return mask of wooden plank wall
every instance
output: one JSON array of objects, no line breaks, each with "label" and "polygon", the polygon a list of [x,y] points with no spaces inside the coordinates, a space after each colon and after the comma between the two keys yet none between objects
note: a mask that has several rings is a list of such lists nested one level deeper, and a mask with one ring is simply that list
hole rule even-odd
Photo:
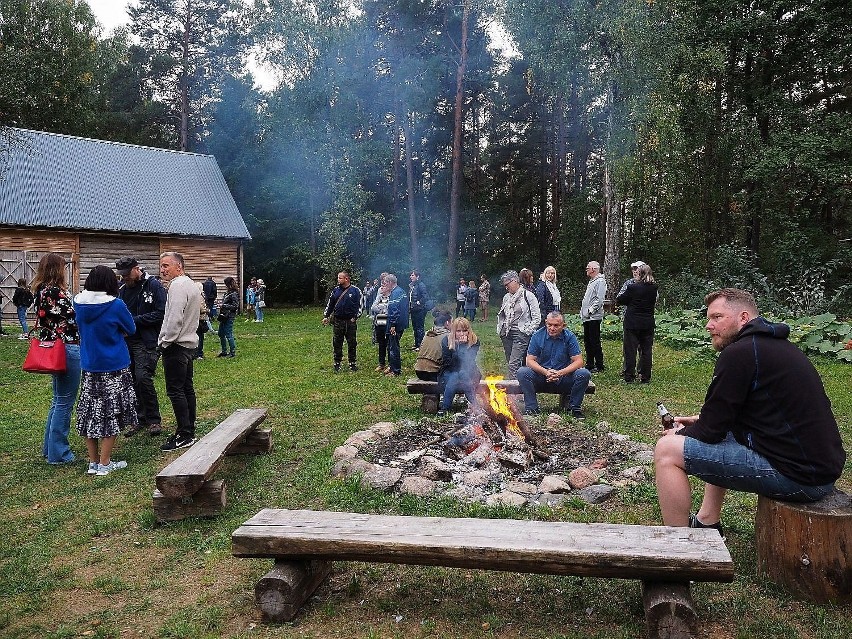
[{"label": "wooden plank wall", "polygon": [[236,278],[238,285],[242,290],[240,250],[241,244],[238,240],[224,240],[177,238],[163,237],[160,241],[161,252],[170,251],[175,251],[183,255],[185,264],[185,271],[194,281],[203,282],[210,275],[217,284],[217,295],[220,301],[225,291],[224,278],[230,276]]},{"label": "wooden plank wall", "polygon": [[116,234],[80,234],[79,285],[81,290],[85,280],[92,268],[98,265],[105,265],[113,269],[117,260],[125,256],[133,257],[152,275],[159,275],[159,238],[154,236],[140,236],[129,234],[122,235]]}]

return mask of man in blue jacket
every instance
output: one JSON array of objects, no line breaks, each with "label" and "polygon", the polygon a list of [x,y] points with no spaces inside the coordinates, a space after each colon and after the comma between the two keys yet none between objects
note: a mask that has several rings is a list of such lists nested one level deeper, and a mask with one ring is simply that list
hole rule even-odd
[{"label": "man in blue jacket", "polygon": [[159,357],[157,349],[157,340],[163,321],[167,296],[166,291],[160,281],[146,273],[134,257],[123,257],[116,262],[116,271],[123,279],[118,293],[133,317],[136,327],[136,332],[126,337],[131,359],[131,367],[137,399],[137,409],[139,420],[135,426],[124,431],[125,436],[129,437],[146,428],[151,436],[162,434],[161,419],[157,393],[153,379]]},{"label": "man in blue jacket", "polygon": [[333,338],[334,372],[340,371],[343,354],[342,350],[344,338],[347,343],[349,369],[357,372],[357,321],[363,310],[363,301],[362,294],[359,288],[351,284],[351,275],[346,271],[341,271],[337,276],[338,285],[333,289],[324,311],[323,326],[333,322]]},{"label": "man in blue jacket", "polygon": [[400,342],[403,332],[409,325],[409,308],[408,295],[397,283],[397,277],[393,274],[389,274],[384,278],[388,288],[391,288],[388,305],[388,315],[386,328],[388,348],[388,362],[390,370],[385,374],[394,377],[401,375],[401,363]]}]

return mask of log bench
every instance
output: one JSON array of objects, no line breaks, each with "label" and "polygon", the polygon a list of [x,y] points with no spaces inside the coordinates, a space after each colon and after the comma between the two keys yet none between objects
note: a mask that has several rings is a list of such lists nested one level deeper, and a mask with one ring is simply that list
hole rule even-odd
[{"label": "log bench", "polygon": [[225,456],[240,454],[257,454],[270,452],[272,445],[271,429],[257,430],[257,426],[267,417],[267,409],[238,409],[169,464],[157,474],[155,481],[157,489],[153,492],[153,508],[156,522],[175,521],[190,517],[208,517],[218,515],[226,504],[225,480],[210,480],[211,476],[221,464]]},{"label": "log bench", "polygon": [[275,559],[274,568],[259,580],[255,588],[255,600],[267,622],[290,621],[330,572],[332,560],[426,565],[561,575],[641,579],[648,637],[695,637],[698,619],[690,595],[689,581],[733,582],[733,562],[723,540],[715,530],[651,526],[489,519],[414,517],[299,510],[263,509],[232,533],[232,554],[237,557],[261,557]]},{"label": "log bench", "polygon": [[[417,378],[410,378],[406,384],[406,389],[409,394],[418,394],[422,395],[421,404],[422,411],[428,414],[435,414],[438,410],[440,398],[439,385],[437,381],[428,381]],[[518,380],[501,380],[496,383],[496,387],[505,390],[507,394],[514,395],[522,395]],[[594,382],[590,381],[585,394],[594,394],[596,390]],[[487,384],[483,380],[480,384],[480,389],[487,390]],[[463,391],[459,391],[455,394],[463,394]]]},{"label": "log bench", "polygon": [[759,495],[755,523],[758,572],[785,588],[800,599],[820,604],[852,604],[852,496],[839,490],[821,500],[810,503],[795,503],[778,501]]}]

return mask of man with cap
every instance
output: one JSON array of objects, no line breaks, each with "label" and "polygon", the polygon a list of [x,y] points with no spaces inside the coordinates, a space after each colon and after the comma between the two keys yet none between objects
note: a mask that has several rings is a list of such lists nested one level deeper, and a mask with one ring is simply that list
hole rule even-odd
[{"label": "man with cap", "polygon": [[142,269],[134,257],[123,257],[116,262],[116,271],[122,280],[119,290],[119,298],[123,300],[132,315],[137,328],[134,334],[126,337],[131,359],[131,367],[137,399],[137,410],[139,419],[136,425],[125,431],[125,436],[129,437],[146,427],[150,435],[155,436],[161,433],[161,418],[157,394],[153,379],[159,356],[157,349],[157,340],[163,320],[167,296],[165,289],[161,283]]}]

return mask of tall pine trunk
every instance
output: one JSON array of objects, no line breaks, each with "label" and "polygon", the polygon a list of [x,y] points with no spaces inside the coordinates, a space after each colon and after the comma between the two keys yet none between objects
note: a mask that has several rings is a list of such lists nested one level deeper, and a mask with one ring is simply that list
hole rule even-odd
[{"label": "tall pine trunk", "polygon": [[458,233],[461,190],[463,176],[462,155],[463,113],[464,80],[467,58],[467,34],[469,15],[469,0],[465,0],[464,4],[461,30],[461,53],[456,75],[456,88],[452,158],[452,180],[450,206],[450,215],[448,231],[448,273],[452,279],[455,272],[458,247]]},{"label": "tall pine trunk", "polygon": [[404,143],[405,147],[408,207],[411,250],[413,269],[420,270],[416,212],[415,207],[413,165],[412,160],[411,127],[409,119],[410,115],[403,119],[404,133]]}]

